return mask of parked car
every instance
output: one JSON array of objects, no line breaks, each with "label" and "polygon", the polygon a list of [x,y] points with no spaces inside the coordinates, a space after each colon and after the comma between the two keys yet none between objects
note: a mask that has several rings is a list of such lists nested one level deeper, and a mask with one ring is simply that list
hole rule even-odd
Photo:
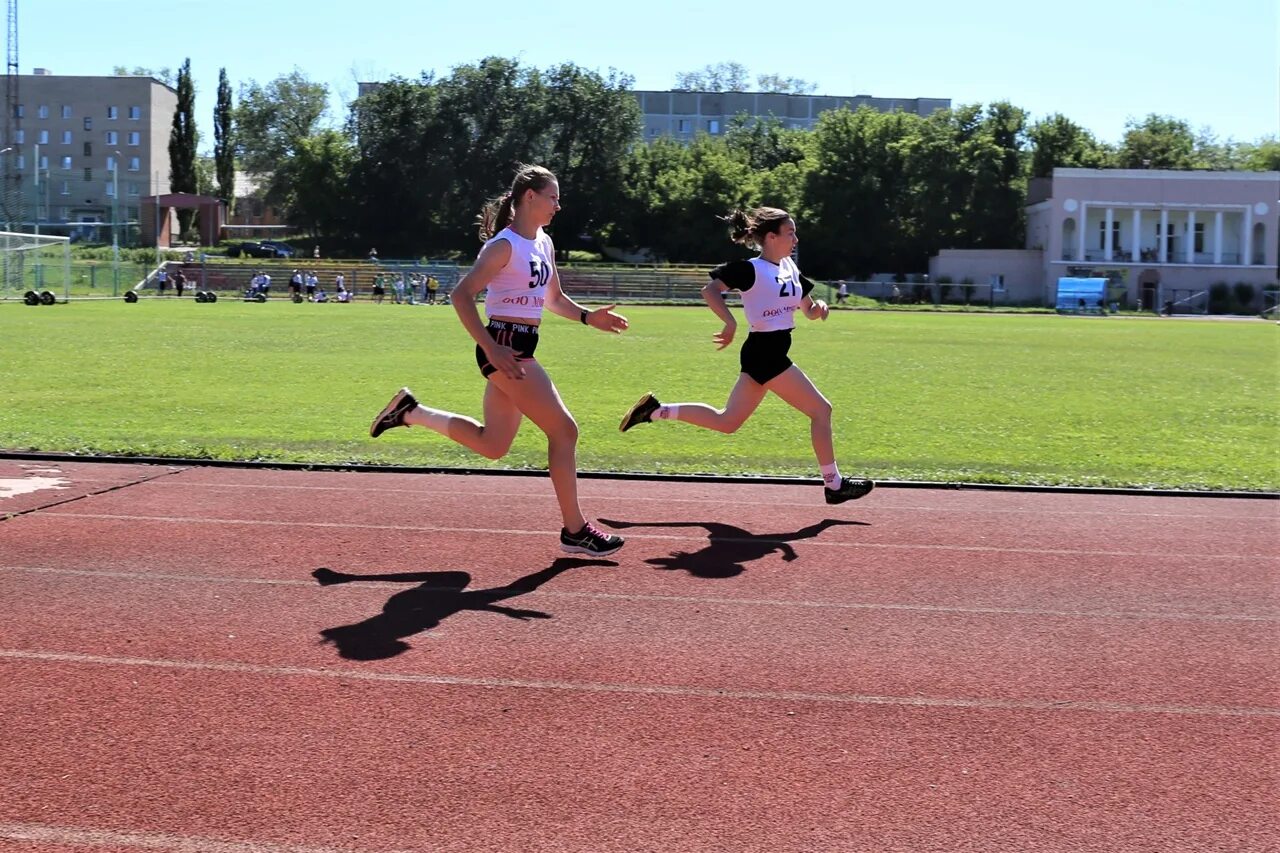
[{"label": "parked car", "polygon": [[295,256],[297,253],[293,247],[286,243],[270,240],[262,240],[259,245],[272,249],[275,253],[275,257],[284,257],[286,258]]},{"label": "parked car", "polygon": [[296,253],[292,246],[278,241],[264,240],[262,241],[243,241],[233,245],[227,250],[228,256],[235,257],[244,256],[258,258],[286,258],[293,257]]},{"label": "parked car", "polygon": [[244,256],[258,258],[268,258],[277,257],[275,250],[271,247],[265,246],[261,243],[256,241],[243,241],[229,247],[227,251],[228,256],[233,257],[237,257]]}]

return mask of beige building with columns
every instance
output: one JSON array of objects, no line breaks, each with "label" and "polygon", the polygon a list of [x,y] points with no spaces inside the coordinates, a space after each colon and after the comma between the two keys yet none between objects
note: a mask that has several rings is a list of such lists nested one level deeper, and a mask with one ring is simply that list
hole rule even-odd
[{"label": "beige building with columns", "polygon": [[[1058,277],[1102,275],[1125,285],[1128,304],[1155,311],[1167,300],[1204,292],[1218,282],[1252,284],[1257,291],[1275,288],[1280,256],[1280,172],[1136,170],[1056,168],[1051,178],[1032,179],[1028,190],[1026,249],[997,252],[948,250],[931,260],[931,276],[969,277],[979,282],[1013,271],[1015,280],[1010,282],[1026,300],[1053,305]],[[1039,282],[1026,280],[1037,270]]]}]

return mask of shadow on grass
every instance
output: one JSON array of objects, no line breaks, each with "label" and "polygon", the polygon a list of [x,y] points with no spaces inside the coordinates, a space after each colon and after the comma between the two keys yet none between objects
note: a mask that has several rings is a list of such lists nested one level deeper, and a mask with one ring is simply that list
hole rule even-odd
[{"label": "shadow on grass", "polygon": [[745,571],[745,564],[765,557],[775,552],[781,552],[783,561],[790,562],[799,558],[790,543],[816,537],[828,528],[848,525],[869,526],[866,522],[826,519],[793,532],[765,534],[754,534],[743,528],[720,522],[670,521],[649,522],[613,520],[602,518],[598,522],[617,529],[637,527],[700,527],[708,532],[708,544],[696,552],[675,551],[669,556],[648,559],[644,562],[664,570],[682,570],[700,578],[717,579],[733,577]]},{"label": "shadow on grass", "polygon": [[411,648],[403,639],[436,627],[445,619],[463,610],[494,613],[521,620],[553,618],[542,611],[506,607],[495,603],[531,592],[558,575],[570,569],[593,566],[616,567],[617,562],[558,557],[549,567],[520,578],[504,586],[487,589],[465,590],[472,578],[466,571],[438,571],[361,575],[338,572],[322,566],[311,574],[322,586],[358,582],[420,583],[417,587],[394,594],[388,599],[381,612],[360,622],[321,630],[322,642],[335,644],[340,657],[353,660],[377,660],[395,656]]}]

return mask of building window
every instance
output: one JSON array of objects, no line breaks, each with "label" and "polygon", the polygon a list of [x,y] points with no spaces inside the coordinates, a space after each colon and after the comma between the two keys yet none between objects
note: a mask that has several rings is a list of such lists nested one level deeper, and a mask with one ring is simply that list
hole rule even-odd
[{"label": "building window", "polygon": [[47,105],[39,105],[37,109],[37,117],[40,119],[47,119],[49,115],[49,110]]},{"label": "building window", "polygon": [[83,120],[83,126],[84,130],[88,131],[92,130],[92,118],[87,116]]},{"label": "building window", "polygon": [[116,170],[116,161],[115,157],[109,155],[106,159],[106,167],[109,172]]},{"label": "building window", "polygon": [[86,184],[92,182],[92,168],[86,167],[84,171],[83,179]]},{"label": "building window", "polygon": [[118,131],[106,131],[105,136],[106,145],[118,145]]},{"label": "building window", "polygon": [[118,106],[107,106],[106,111],[106,116],[108,120],[118,120]]},{"label": "building window", "polygon": [[135,196],[135,197],[140,195],[140,185],[135,182],[130,182],[128,185],[128,195],[131,196]]},{"label": "building window", "polygon": [[39,159],[38,166],[38,170],[44,170],[47,174],[48,170],[48,155],[41,155]]},{"label": "building window", "polygon": [[37,140],[39,144],[48,144],[49,139],[49,135],[48,130],[39,130],[38,133],[38,140]]},{"label": "building window", "polygon": [[64,119],[68,119],[72,117],[72,109],[70,105],[61,105],[61,117]]},{"label": "building window", "polygon": [[691,120],[687,119],[679,119],[677,122],[677,131],[683,133],[688,133],[691,128]]},{"label": "building window", "polygon": [[85,142],[83,148],[83,154],[86,158],[92,156],[92,142]]},{"label": "building window", "polygon": [[23,144],[25,141],[25,130],[16,130],[14,136],[14,142],[17,144]]},{"label": "building window", "polygon": [[[1119,220],[1112,220],[1112,248],[1115,249],[1120,246],[1120,224]],[[1105,250],[1106,230],[1106,220],[1104,219],[1099,222],[1099,250]]]},{"label": "building window", "polygon": [[138,146],[140,143],[140,132],[130,132],[128,135],[128,144],[131,146]]},{"label": "building window", "polygon": [[18,170],[25,170],[25,155],[20,154],[15,157],[15,168]]},{"label": "building window", "polygon": [[1204,252],[1204,243],[1205,223],[1196,223],[1194,234],[1194,252],[1199,253]]},{"label": "building window", "polygon": [[659,133],[659,128],[649,128],[649,136],[657,136]]},{"label": "building window", "polygon": [[68,145],[72,143],[72,132],[68,130],[63,130],[61,140],[63,145]]},{"label": "building window", "polygon": [[25,114],[25,108],[23,104],[16,104],[14,110],[14,114],[16,118],[23,118]]},{"label": "building window", "polygon": [[141,117],[141,106],[129,106],[128,117],[131,120],[139,120]]},{"label": "building window", "polygon": [[720,130],[720,124],[719,120],[712,119],[707,121],[707,132],[710,134],[719,134]]},{"label": "building window", "polygon": [[59,194],[65,196],[71,195],[70,194],[69,182],[64,179],[61,183],[61,188]]},{"label": "building window", "polygon": [[136,157],[130,157],[129,163],[128,170],[132,172],[140,171],[140,158]]},{"label": "building window", "polygon": [[69,156],[63,156],[61,160],[61,168],[64,170],[70,170],[72,167],[72,157],[68,155]]},{"label": "building window", "polygon": [[109,181],[104,183],[104,192],[107,197],[114,197],[114,183],[111,181]]}]

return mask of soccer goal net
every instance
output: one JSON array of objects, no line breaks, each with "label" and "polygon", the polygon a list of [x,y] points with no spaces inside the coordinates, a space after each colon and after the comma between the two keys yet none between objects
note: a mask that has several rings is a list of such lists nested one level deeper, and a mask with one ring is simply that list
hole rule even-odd
[{"label": "soccer goal net", "polygon": [[71,275],[70,241],[69,237],[0,231],[0,301],[30,301],[30,293],[48,303],[49,299],[66,300],[69,294]]}]

